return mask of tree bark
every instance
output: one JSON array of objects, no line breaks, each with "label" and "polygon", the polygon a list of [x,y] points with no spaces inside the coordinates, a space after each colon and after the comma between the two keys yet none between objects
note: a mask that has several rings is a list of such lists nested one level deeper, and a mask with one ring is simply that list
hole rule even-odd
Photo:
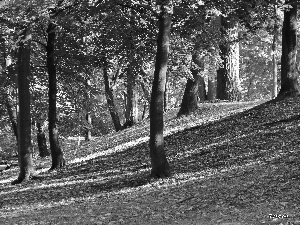
[{"label": "tree bark", "polygon": [[20,34],[20,38],[18,52],[18,86],[19,108],[18,129],[19,141],[18,158],[20,170],[17,180],[13,181],[12,184],[16,184],[25,181],[29,180],[30,178],[35,172],[33,164],[32,155],[33,154],[31,146],[31,125],[30,102],[30,83],[29,85],[30,69],[31,33],[28,27],[25,27]]},{"label": "tree bark", "polygon": [[299,86],[298,77],[296,73],[296,66],[297,44],[297,3],[289,3],[293,1],[287,0],[285,4],[289,4],[293,7],[284,11],[284,17],[282,33],[282,46],[281,69],[281,88],[276,100],[280,100],[289,97],[294,97],[299,95]]},{"label": "tree bark", "polygon": [[208,85],[207,100],[213,101],[214,99],[215,101],[216,96],[215,81],[214,77],[210,77],[209,75],[208,80]]},{"label": "tree bark", "polygon": [[164,138],[163,134],[164,124],[163,116],[164,112],[164,97],[166,78],[167,67],[169,50],[169,44],[171,24],[171,16],[168,10],[167,4],[169,4],[169,1],[162,1],[161,10],[159,17],[159,29],[157,43],[157,49],[155,65],[154,78],[152,88],[150,110],[150,138],[149,145],[150,149],[151,167],[152,165],[151,176],[158,178],[169,177],[171,174],[170,167],[165,154],[164,147]]},{"label": "tree bark", "polygon": [[199,80],[199,84],[198,84],[199,86],[198,91],[199,101],[202,102],[206,100],[207,100],[207,95],[206,90],[205,86],[206,87],[205,83],[204,76],[201,76],[200,74]]},{"label": "tree bark", "polygon": [[[198,102],[199,92],[201,77],[202,77],[202,81],[204,82],[204,79],[201,74],[201,73],[204,69],[203,61],[202,60],[200,56],[197,53],[192,56],[192,61],[194,65],[192,66],[191,70],[192,76],[193,74],[193,79],[189,78],[186,85],[179,112],[178,112],[177,116],[188,115],[195,111],[198,107]],[[206,100],[205,83],[204,87],[202,83],[202,88],[204,88],[203,100]]]},{"label": "tree bark", "polygon": [[91,131],[92,121],[90,113],[86,113],[86,119],[85,117],[87,125],[85,129],[85,139],[86,141],[90,141],[91,139]]},{"label": "tree bark", "polygon": [[122,130],[122,128],[119,117],[118,112],[115,105],[114,101],[114,97],[113,92],[111,88],[109,83],[108,72],[108,62],[106,57],[104,57],[103,60],[103,75],[104,79],[105,91],[107,102],[108,107],[115,129],[117,132],[121,130]]},{"label": "tree bark", "polygon": [[272,61],[273,71],[273,75],[272,84],[273,82],[272,89],[272,97],[275,98],[276,98],[277,94],[278,82],[277,83],[278,79],[277,78],[278,74],[277,59],[276,55],[278,44],[277,45],[279,33],[279,26],[278,22],[277,9],[275,5],[274,6],[274,13],[276,18],[275,19],[273,34],[272,51]]},{"label": "tree bark", "polygon": [[48,37],[46,51],[47,49],[47,66],[49,78],[49,88],[48,92],[49,102],[48,121],[49,123],[48,127],[49,131],[49,138],[51,153],[52,161],[52,165],[50,170],[56,169],[65,166],[65,160],[63,156],[63,153],[60,147],[59,142],[59,137],[57,125],[57,111],[56,107],[57,97],[57,78],[55,60],[55,49],[56,33],[55,28],[56,30],[56,23],[50,22],[48,26],[47,31]]},{"label": "tree bark", "polygon": [[240,86],[239,75],[239,43],[237,42],[238,32],[236,28],[236,22],[232,21],[228,21],[231,19],[220,15],[221,32],[223,40],[219,47],[220,49],[221,58],[223,61],[223,66],[217,70],[217,94],[216,98],[221,100],[238,101],[241,99],[241,94],[239,84]]},{"label": "tree bark", "polygon": [[169,91],[168,76],[168,74],[166,74],[166,81],[165,85],[164,100],[164,112],[167,112],[168,110],[168,105]]},{"label": "tree bark", "polygon": [[130,127],[137,123],[138,121],[138,97],[136,87],[136,81],[134,72],[134,68],[132,68],[132,65],[129,65],[128,69],[127,67],[127,85],[126,106],[125,117],[126,121],[123,127],[124,128]]},{"label": "tree bark", "polygon": [[36,123],[37,129],[37,139],[39,152],[39,156],[43,158],[47,156],[50,156],[50,153],[47,147],[46,141],[46,137],[44,132],[39,121]]},{"label": "tree bark", "polygon": [[[85,120],[86,120],[85,133],[85,141],[91,141],[92,133],[91,135],[92,124],[92,120],[90,110],[91,112],[91,108],[90,104],[91,104],[90,100],[91,96],[90,94],[90,90],[86,90],[86,97],[84,107],[86,111]],[[90,88],[91,83],[90,79],[87,79],[86,82],[86,83]]]}]

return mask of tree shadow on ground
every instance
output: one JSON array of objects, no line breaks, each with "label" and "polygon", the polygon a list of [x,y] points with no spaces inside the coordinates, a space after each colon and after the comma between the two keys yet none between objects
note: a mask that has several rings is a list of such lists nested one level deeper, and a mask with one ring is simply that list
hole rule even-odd
[{"label": "tree shadow on ground", "polygon": [[[300,107],[291,109],[286,108],[284,112],[275,115],[270,112],[278,112],[274,109],[284,103],[276,103],[272,102],[225,118],[220,120],[191,128],[166,137],[165,148],[174,174],[194,173],[206,170],[220,170],[225,168],[243,165],[249,162],[258,160],[267,161],[273,157],[280,160],[288,155],[297,157],[296,152],[289,150],[294,146],[299,146],[300,142],[296,134],[299,133],[298,121],[295,116]],[[141,143],[124,151],[118,152],[77,163],[70,164],[56,172],[41,174],[40,179],[31,181],[27,184],[18,187],[6,186],[0,195],[0,206],[5,204],[14,205],[31,204],[41,202],[58,202],[64,199],[89,197],[107,192],[117,192],[127,188],[132,188],[145,185],[150,182],[150,163],[148,143]],[[295,120],[288,120],[290,128],[286,129],[280,124],[270,127],[264,125],[282,119],[295,118]],[[282,140],[285,140],[285,146],[289,146],[289,148],[283,146]]]}]

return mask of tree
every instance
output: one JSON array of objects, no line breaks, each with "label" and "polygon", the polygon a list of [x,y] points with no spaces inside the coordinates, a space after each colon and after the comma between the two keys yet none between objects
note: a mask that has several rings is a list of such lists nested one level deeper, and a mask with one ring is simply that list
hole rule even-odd
[{"label": "tree", "polygon": [[149,144],[152,170],[151,171],[151,176],[159,178],[168,177],[171,175],[170,167],[165,154],[164,147],[164,139],[163,135],[164,123],[163,117],[164,111],[164,97],[166,78],[167,66],[168,62],[169,46],[171,23],[171,18],[172,2],[167,0],[161,1],[157,0],[157,5],[160,5],[161,11],[159,15],[158,22],[159,29],[157,41],[157,50],[155,64],[154,78],[152,88],[150,108],[150,139]]},{"label": "tree", "polygon": [[107,101],[108,108],[114,125],[115,130],[118,131],[122,130],[122,128],[119,117],[117,109],[115,105],[113,91],[111,88],[108,75],[108,68],[109,70],[108,60],[106,56],[104,56],[102,60],[103,60],[103,75],[105,88],[105,92]]},{"label": "tree", "polygon": [[19,145],[18,156],[20,171],[17,179],[11,183],[16,184],[20,183],[24,180],[28,180],[34,173],[34,169],[32,157],[31,138],[31,125],[30,102],[29,80],[30,74],[30,51],[31,39],[32,39],[29,27],[24,27],[21,31],[19,36],[18,61],[18,78],[19,110],[18,127]]},{"label": "tree", "polygon": [[297,44],[297,3],[291,0],[286,0],[285,4],[289,6],[284,10],[284,18],[282,32],[282,45],[281,68],[281,88],[276,99],[277,100],[283,99],[287,97],[291,97],[298,96],[300,89],[298,79],[296,72],[296,66]]},{"label": "tree", "polygon": [[59,144],[57,124],[57,112],[56,108],[57,94],[57,84],[56,69],[55,56],[56,26],[57,26],[54,22],[50,22],[46,31],[48,35],[46,50],[47,50],[47,65],[49,80],[49,88],[48,92],[49,102],[48,121],[49,123],[48,127],[49,131],[49,138],[50,146],[52,161],[52,165],[50,170],[56,169],[65,165],[65,160],[63,156],[63,153],[61,149]]},{"label": "tree", "polygon": [[277,75],[278,70],[276,53],[277,51],[278,43],[277,45],[279,33],[279,19],[277,13],[277,8],[275,4],[274,6],[274,12],[275,18],[273,30],[273,34],[272,49],[272,54],[273,78],[272,93],[272,97],[275,98],[276,98],[277,94],[277,87],[278,87],[277,83],[277,79],[278,73]]},{"label": "tree", "polygon": [[222,67],[218,69],[217,74],[217,94],[216,98],[221,100],[225,100],[236,101],[241,99],[241,96],[239,84],[239,44],[237,40],[238,35],[237,26],[237,22],[234,18],[230,18],[222,16],[220,16],[221,32],[223,40],[219,47],[220,47],[220,52],[223,63]]},{"label": "tree", "polygon": [[194,53],[192,56],[192,65],[191,72],[193,76],[193,78],[188,78],[186,85],[179,112],[178,112],[177,116],[185,115],[189,115],[190,114],[198,108],[197,103],[198,105],[198,100],[199,94],[201,98],[202,96],[202,100],[205,100],[206,98],[205,86],[203,74],[204,66],[203,57],[201,57],[199,53]]},{"label": "tree", "polygon": [[46,138],[44,131],[41,126],[41,122],[39,121],[36,122],[37,132],[37,139],[39,152],[39,156],[42,157],[42,158],[50,155],[50,153],[47,147]]},{"label": "tree", "polygon": [[134,71],[136,70],[133,66],[134,61],[132,59],[132,61],[128,67],[127,70],[127,87],[126,104],[126,108],[125,115],[126,121],[123,127],[124,128],[132,126],[138,122],[138,99],[137,88],[136,75]]}]

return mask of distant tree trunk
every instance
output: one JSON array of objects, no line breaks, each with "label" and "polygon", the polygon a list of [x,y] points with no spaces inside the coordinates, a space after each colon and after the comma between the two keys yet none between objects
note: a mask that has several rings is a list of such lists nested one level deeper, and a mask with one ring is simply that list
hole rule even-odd
[{"label": "distant tree trunk", "polygon": [[277,94],[278,94],[277,91],[278,86],[277,81],[278,71],[276,55],[277,49],[277,44],[279,36],[279,28],[278,19],[279,21],[277,14],[277,9],[275,5],[274,6],[274,13],[276,17],[275,19],[274,26],[273,35],[272,52],[273,70],[273,78],[272,93],[272,97],[275,98],[276,98]]},{"label": "distant tree trunk", "polygon": [[142,119],[143,121],[146,117],[147,105],[146,103],[145,103],[143,108]]},{"label": "distant tree trunk", "polygon": [[206,100],[207,100],[207,95],[205,85],[206,87],[204,77],[205,76],[201,76],[201,74],[199,78],[199,82],[198,86],[199,84],[198,93],[199,97],[199,101],[202,102]]},{"label": "distant tree trunk", "polygon": [[141,81],[139,82],[143,91],[145,99],[146,99],[149,104],[150,104],[151,100],[151,97],[149,92],[144,82],[145,81]]},{"label": "distant tree trunk", "polygon": [[[188,115],[195,111],[198,108],[197,103],[198,105],[199,89],[200,85],[199,85],[201,78],[201,72],[203,71],[204,67],[203,62],[201,58],[198,54],[194,54],[192,57],[193,64],[196,64],[191,67],[191,72],[193,76],[193,79],[188,78],[187,82],[182,100],[182,101],[179,112],[178,112],[177,116]],[[205,92],[205,83],[204,86],[204,87],[202,83],[202,88],[204,88],[204,92]],[[206,92],[203,97],[206,99]],[[204,83],[204,79],[203,77],[203,81]]]},{"label": "distant tree trunk", "polygon": [[188,115],[195,111],[197,109],[198,97],[197,99],[198,93],[198,89],[199,87],[198,82],[198,78],[197,76],[195,80],[193,80],[189,78],[187,81],[184,93],[180,107],[180,109],[177,115],[179,117],[183,115]]},{"label": "distant tree trunk", "polygon": [[125,117],[126,121],[123,127],[126,128],[126,127],[130,127],[137,123],[138,121],[138,97],[136,87],[136,81],[135,77],[134,70],[130,64],[129,67],[127,69],[127,96]]},{"label": "distant tree trunk", "polygon": [[56,108],[57,94],[57,80],[55,60],[55,49],[56,33],[55,28],[56,30],[56,23],[50,22],[47,29],[48,37],[46,51],[47,49],[47,66],[49,78],[49,88],[48,92],[49,102],[48,121],[49,123],[48,127],[49,131],[49,138],[51,153],[52,161],[52,165],[50,170],[56,169],[65,166],[65,160],[63,156],[63,153],[60,147],[59,142],[59,138],[57,126],[57,112]]},{"label": "distant tree trunk", "polygon": [[[169,1],[161,1],[161,12],[159,16],[159,29],[157,43],[157,49],[155,65],[154,78],[152,88],[150,110],[150,138],[149,145],[150,149],[151,167],[152,165],[151,176],[158,178],[169,177],[171,174],[170,167],[165,154],[164,147],[164,135],[163,137],[164,123],[163,117],[164,111],[164,97],[166,77],[168,59],[169,49],[169,44],[171,24],[171,16],[166,5],[169,4]],[[160,1],[157,0],[157,3],[160,4]]]},{"label": "distant tree trunk", "polygon": [[281,69],[281,88],[279,93],[276,99],[278,100],[283,99],[287,97],[293,97],[299,95],[299,89],[298,76],[296,73],[296,66],[297,44],[297,3],[289,3],[293,1],[287,0],[285,4],[289,4],[293,7],[284,11],[284,18],[282,32],[282,46]]},{"label": "distant tree trunk", "polygon": [[[127,96],[125,116],[125,122],[123,126],[123,128],[131,127],[132,126],[138,122],[138,96],[137,92],[136,75],[136,66],[137,62],[134,56],[135,56],[136,52],[133,51],[136,49],[134,38],[135,40],[134,31],[135,30],[130,30],[128,37],[127,35],[129,47],[128,57],[130,62],[128,66],[126,71],[127,73]],[[133,9],[129,9],[129,29],[134,29],[134,26],[136,22],[136,13]]]},{"label": "distant tree trunk", "polygon": [[47,156],[50,156],[50,153],[47,147],[46,141],[46,137],[44,132],[39,121],[36,123],[37,129],[37,139],[39,152],[39,156],[43,158]]},{"label": "distant tree trunk", "polygon": [[203,59],[199,54],[195,53],[192,57],[193,63],[198,67],[193,69],[192,70],[193,77],[197,76],[199,77],[199,81],[198,84],[199,85],[198,92],[199,100],[197,101],[203,101],[207,100],[206,86],[205,83],[203,71],[204,71],[204,63]]},{"label": "distant tree trunk", "polygon": [[108,108],[116,131],[118,131],[122,130],[122,128],[119,117],[118,112],[115,105],[114,101],[114,97],[113,92],[110,86],[108,74],[108,62],[106,57],[104,57],[103,60],[103,75],[104,79],[105,91],[107,102]]},{"label": "distant tree trunk", "polygon": [[9,99],[8,95],[6,94],[5,104],[6,106],[9,117],[12,127],[12,129],[16,138],[17,143],[18,141],[18,136],[17,119],[17,114],[16,110],[13,110],[13,106],[10,100]]},{"label": "distant tree trunk", "polygon": [[86,113],[86,119],[85,117],[87,125],[85,129],[85,139],[86,141],[90,141],[91,139],[91,131],[92,121],[90,113]]},{"label": "distant tree trunk", "polygon": [[217,94],[216,98],[221,100],[238,101],[241,99],[241,94],[239,84],[240,86],[239,75],[239,43],[237,42],[238,32],[236,28],[236,22],[232,21],[228,17],[220,16],[221,29],[221,33],[223,38],[223,43],[220,44],[220,50],[221,58],[223,61],[223,66],[217,70]]},{"label": "distant tree trunk", "polygon": [[[86,100],[84,106],[86,110],[86,114],[85,117],[86,121],[85,132],[85,141],[90,141],[92,136],[91,134],[92,122],[91,114],[89,112],[91,111],[90,100],[91,95],[89,90],[87,90],[86,95]],[[90,79],[87,79],[86,83],[89,87],[91,84],[91,83]]]},{"label": "distant tree trunk", "polygon": [[214,99],[215,101],[216,95],[215,83],[215,79],[214,77],[210,77],[209,75],[208,80],[208,85],[207,100],[213,101]]},{"label": "distant tree trunk", "polygon": [[20,183],[24,180],[28,180],[35,172],[33,164],[32,155],[33,154],[31,146],[31,125],[30,102],[30,83],[29,85],[30,69],[31,33],[28,27],[25,27],[20,34],[20,39],[18,49],[18,77],[19,111],[18,131],[19,139],[18,137],[19,143],[18,158],[20,170],[17,180],[13,181],[12,184]]},{"label": "distant tree trunk", "polygon": [[[16,110],[13,110],[13,106],[10,100],[10,97],[8,93],[7,93],[5,89],[3,92],[5,104],[7,111],[12,127],[12,129],[16,138],[17,143],[18,141],[18,136],[17,119],[17,115]],[[0,61],[2,62],[2,65],[0,65],[0,71],[3,75],[4,74],[8,77],[12,75],[7,71],[10,71],[9,66],[11,65],[11,61],[9,60],[8,59],[6,52],[5,38],[0,34],[0,53],[1,57]],[[1,68],[2,66],[2,70]]]}]

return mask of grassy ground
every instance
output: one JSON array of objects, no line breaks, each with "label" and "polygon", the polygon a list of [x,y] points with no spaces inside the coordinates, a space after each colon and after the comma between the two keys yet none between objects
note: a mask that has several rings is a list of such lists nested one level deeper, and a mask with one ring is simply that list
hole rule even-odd
[{"label": "grassy ground", "polygon": [[221,224],[225,225],[252,224],[300,224],[300,198],[299,187],[300,181],[299,158],[300,131],[299,127],[300,113],[299,98],[273,103],[267,103],[255,106],[262,102],[202,104],[197,112],[188,117],[175,118],[176,110],[170,111],[166,116],[166,152],[173,171],[172,178],[155,180],[149,178],[150,164],[148,144],[149,126],[148,121],[124,131],[97,138],[90,142],[83,142],[78,146],[76,140],[66,140],[62,143],[68,164],[64,169],[49,173],[50,159],[35,159],[36,167],[40,174],[39,178],[20,185],[11,186],[10,182],[18,176],[18,167],[5,171],[0,177],[0,224]]}]

